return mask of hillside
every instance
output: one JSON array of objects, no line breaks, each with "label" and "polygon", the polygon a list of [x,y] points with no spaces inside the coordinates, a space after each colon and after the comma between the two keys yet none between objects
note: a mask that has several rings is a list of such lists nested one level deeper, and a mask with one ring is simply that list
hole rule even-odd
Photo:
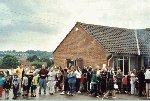
[{"label": "hillside", "polygon": [[18,51],[14,50],[12,51],[0,51],[0,59],[1,59],[6,55],[12,55],[20,59],[23,58],[25,58],[35,55],[39,58],[49,58],[49,59],[53,58],[53,52],[42,51],[36,50],[38,51],[30,50],[24,52],[22,51]]}]

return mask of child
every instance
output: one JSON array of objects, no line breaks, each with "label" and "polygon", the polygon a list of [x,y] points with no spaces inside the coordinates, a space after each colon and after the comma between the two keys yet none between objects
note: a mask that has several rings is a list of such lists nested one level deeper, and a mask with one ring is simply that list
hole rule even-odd
[{"label": "child", "polygon": [[14,96],[13,99],[17,99],[17,95],[19,84],[19,79],[17,75],[18,74],[14,74],[14,77],[12,81],[13,88],[13,92]]},{"label": "child", "polygon": [[2,93],[5,80],[3,77],[4,75],[0,73],[0,100],[2,97]]},{"label": "child", "polygon": [[22,81],[23,89],[23,95],[24,97],[27,96],[28,84],[28,79],[26,74],[25,74]]},{"label": "child", "polygon": [[122,91],[123,93],[127,93],[127,76],[124,75],[122,79],[122,83],[123,89]]},{"label": "child", "polygon": [[11,86],[11,78],[8,74],[5,79],[6,79],[4,84],[5,94],[5,99],[9,99],[9,93]]},{"label": "child", "polygon": [[36,97],[36,90],[38,83],[38,76],[35,72],[33,75],[34,76],[32,80],[32,87],[31,87],[33,91],[33,95],[32,93],[31,97]]},{"label": "child", "polygon": [[114,74],[114,91],[116,92],[120,91],[118,89],[117,81],[117,78]]}]

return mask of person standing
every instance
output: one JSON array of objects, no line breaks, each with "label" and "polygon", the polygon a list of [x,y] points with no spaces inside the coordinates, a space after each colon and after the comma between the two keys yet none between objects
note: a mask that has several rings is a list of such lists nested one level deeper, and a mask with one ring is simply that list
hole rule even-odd
[{"label": "person standing", "polygon": [[143,93],[145,85],[145,77],[144,72],[145,74],[144,67],[141,67],[141,71],[140,69],[137,76],[138,77],[139,85],[139,95],[138,93],[139,97],[144,96],[142,93]]},{"label": "person standing", "polygon": [[88,71],[87,72],[87,78],[86,76],[87,84],[87,91],[90,92],[90,85],[93,72],[92,71],[92,67],[89,67]]},{"label": "person standing", "polygon": [[121,69],[119,69],[117,75],[116,74],[117,78],[117,82],[119,93],[123,92],[122,91],[122,79],[123,75],[122,74]]},{"label": "person standing", "polygon": [[12,81],[13,88],[13,92],[14,96],[13,99],[17,99],[17,95],[19,84],[19,79],[17,75],[18,74],[14,74],[14,77]]},{"label": "person standing", "polygon": [[86,92],[88,88],[87,87],[88,83],[87,85],[87,73],[88,71],[86,66],[85,65],[82,69],[82,76],[81,74],[82,79],[83,91]]},{"label": "person standing", "polygon": [[61,71],[59,67],[58,67],[54,70],[56,70],[56,89],[55,87],[56,91],[61,91],[62,89],[62,85],[61,85],[63,80],[63,76]]},{"label": "person standing", "polygon": [[80,91],[80,87],[81,75],[82,74],[78,67],[77,67],[75,72],[76,74],[76,92],[78,93],[82,93]]},{"label": "person standing", "polygon": [[4,87],[5,91],[5,99],[9,99],[9,92],[11,88],[11,79],[10,75],[7,75],[5,79]]},{"label": "person standing", "polygon": [[99,97],[98,95],[98,91],[97,93],[98,90],[97,89],[98,85],[97,87],[98,82],[97,75],[96,76],[97,71],[95,70],[94,69],[91,79],[91,83],[90,84],[91,88],[90,93],[93,94],[93,92],[95,97]]},{"label": "person standing", "polygon": [[4,86],[5,80],[3,77],[5,75],[1,74],[0,75],[0,100],[2,98],[2,94]]},{"label": "person standing", "polygon": [[125,74],[122,79],[122,87],[123,89],[122,91],[125,95],[127,92],[127,76]]},{"label": "person standing", "polygon": [[128,72],[127,79],[127,91],[129,95],[131,92],[131,83],[130,85],[131,77],[131,72]]},{"label": "person standing", "polygon": [[106,92],[107,87],[106,89],[107,85],[106,87],[107,84],[107,69],[106,68],[102,68],[101,75],[102,78],[101,87],[102,94],[105,94]]},{"label": "person standing", "polygon": [[48,72],[46,69],[44,64],[43,63],[41,70],[39,72],[39,86],[40,86],[39,90],[39,94],[41,94],[41,89],[44,88],[44,94],[46,94],[46,79]]},{"label": "person standing", "polygon": [[16,72],[18,76],[19,82],[18,94],[21,95],[21,92],[22,80],[24,73],[23,64],[21,64],[21,65],[17,67]]},{"label": "person standing", "polygon": [[28,77],[28,86],[27,93],[28,95],[31,88],[31,96],[33,96],[33,93],[32,82],[34,71],[34,67],[30,67],[30,69],[27,73]]},{"label": "person standing", "polygon": [[33,93],[31,97],[36,97],[36,91],[38,83],[38,76],[35,72],[33,75],[34,76],[32,80],[32,87]]},{"label": "person standing", "polygon": [[27,93],[28,89],[28,78],[26,74],[25,74],[22,81],[23,89],[23,97],[27,97],[28,91]]},{"label": "person standing", "polygon": [[55,70],[54,72],[52,67],[49,71],[48,76],[48,81],[47,85],[49,88],[49,94],[52,95],[53,95],[55,91],[54,87],[56,83],[55,84],[56,76]]},{"label": "person standing", "polygon": [[68,72],[68,68],[65,68],[64,71],[63,79],[64,85],[63,90],[61,94],[62,95],[63,95],[69,91],[68,76],[67,78]]},{"label": "person standing", "polygon": [[108,98],[108,95],[111,91],[111,94],[112,98],[116,98],[115,95],[114,82],[114,73],[113,68],[108,72],[108,76],[107,89],[108,91],[107,92],[104,96],[103,98]]},{"label": "person standing", "polygon": [[101,69],[98,68],[97,72],[96,76],[97,75],[98,82],[97,87],[98,85],[98,94],[101,95],[102,95],[101,88],[102,77],[101,76]]},{"label": "person standing", "polygon": [[136,80],[135,75],[132,71],[131,76],[131,82],[130,80],[131,88],[131,95],[135,94],[135,78]]},{"label": "person standing", "polygon": [[145,73],[144,72],[145,76],[146,86],[146,92],[147,98],[150,98],[149,90],[150,88],[150,69],[147,69]]},{"label": "person standing", "polygon": [[69,95],[73,96],[75,92],[75,88],[76,80],[76,76],[74,67],[71,67],[71,70],[69,74],[68,75],[69,90]]}]

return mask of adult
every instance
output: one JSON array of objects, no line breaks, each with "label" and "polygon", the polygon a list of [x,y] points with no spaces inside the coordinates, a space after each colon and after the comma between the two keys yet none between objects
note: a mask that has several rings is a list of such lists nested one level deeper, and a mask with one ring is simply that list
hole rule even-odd
[{"label": "adult", "polygon": [[102,94],[105,94],[107,89],[106,90],[107,86],[107,73],[106,64],[103,64],[103,67],[101,73],[102,80],[101,84],[101,88]]},{"label": "adult", "polygon": [[101,95],[102,95],[101,88],[102,77],[101,74],[101,69],[99,67],[96,74],[97,76],[98,82],[97,87],[98,85],[98,94]]},{"label": "adult", "polygon": [[93,72],[92,71],[92,67],[89,67],[88,71],[87,72],[87,79],[86,77],[87,83],[87,91],[90,92],[90,85]]},{"label": "adult", "polygon": [[69,72],[68,76],[69,90],[69,95],[73,96],[75,92],[75,88],[76,80],[76,76],[74,67],[71,67],[70,74]]},{"label": "adult", "polygon": [[146,86],[146,93],[148,99],[149,97],[150,93],[149,95],[150,83],[150,69],[147,69],[145,73],[144,72],[145,76]]},{"label": "adult", "polygon": [[49,69],[48,77],[48,81],[47,85],[49,88],[49,94],[52,95],[53,95],[55,91],[54,87],[56,83],[55,81],[56,79],[56,73],[53,69],[53,67]]},{"label": "adult", "polygon": [[76,74],[76,92],[78,93],[82,93],[80,91],[80,87],[81,75],[82,73],[79,69],[79,67],[77,67],[75,72]]},{"label": "adult", "polygon": [[46,69],[44,64],[43,63],[41,70],[39,72],[39,86],[40,86],[39,90],[39,94],[41,94],[41,90],[43,87],[44,91],[44,94],[46,94],[46,78],[48,73],[47,69]]},{"label": "adult", "polygon": [[122,74],[121,69],[118,69],[118,72],[116,76],[117,76],[117,82],[119,93],[123,92],[122,91],[122,79],[123,75]]},{"label": "adult", "polygon": [[31,88],[31,98],[33,96],[33,92],[32,81],[34,74],[34,69],[35,69],[33,65],[31,68],[30,66],[30,70],[26,73],[28,76],[28,88],[27,93],[28,95]]},{"label": "adult", "polygon": [[60,67],[56,67],[55,69],[56,75],[56,91],[61,91],[62,90],[62,86],[61,86],[63,79],[62,72],[61,74]]},{"label": "adult", "polygon": [[137,76],[138,77],[139,85],[139,94],[138,94],[140,97],[145,95],[141,94],[143,93],[145,85],[145,77],[144,72],[145,74],[144,67],[141,67],[141,71],[140,69]]},{"label": "adult", "polygon": [[16,72],[18,76],[19,81],[18,79],[19,83],[18,93],[20,96],[21,92],[22,80],[24,74],[24,70],[23,65],[22,63],[21,65],[17,67]]},{"label": "adult", "polygon": [[129,95],[131,91],[131,83],[130,85],[131,77],[131,72],[129,70],[127,77],[127,91]]},{"label": "adult", "polygon": [[68,76],[67,78],[68,74],[68,70],[67,66],[64,70],[63,76],[63,80],[64,84],[63,90],[61,94],[62,95],[63,95],[69,91]]},{"label": "adult", "polygon": [[103,96],[107,98],[109,93],[111,92],[112,98],[117,98],[115,96],[114,83],[114,73],[115,75],[114,70],[113,68],[108,72],[108,76],[107,89],[108,90],[107,93]]},{"label": "adult", "polygon": [[135,78],[136,80],[135,75],[132,71],[131,76],[131,82],[130,80],[131,88],[131,93],[132,95],[135,94]]},{"label": "adult", "polygon": [[88,71],[86,66],[85,65],[82,69],[82,76],[81,77],[82,79],[83,91],[85,91],[86,93],[87,89],[87,73]]},{"label": "adult", "polygon": [[93,92],[95,97],[99,97],[97,93],[97,86],[98,82],[97,75],[96,76],[97,71],[95,69],[92,74],[90,86],[91,88],[90,93],[93,94]]}]

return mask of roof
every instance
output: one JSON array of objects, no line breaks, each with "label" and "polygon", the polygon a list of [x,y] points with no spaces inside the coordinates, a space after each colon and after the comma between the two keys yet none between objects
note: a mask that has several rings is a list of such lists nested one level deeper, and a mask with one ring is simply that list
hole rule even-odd
[{"label": "roof", "polygon": [[121,53],[138,54],[149,54],[150,52],[150,29],[130,29],[122,28],[112,27],[97,25],[90,24],[80,23],[80,26],[88,33],[105,49],[109,52],[112,53]]},{"label": "roof", "polygon": [[150,54],[150,29],[139,29],[141,30],[137,30],[138,42],[139,42],[140,52],[142,54]]},{"label": "roof", "polygon": [[89,24],[78,22],[75,25],[62,41],[57,47],[54,51],[53,54],[57,49],[70,33],[73,29],[74,27],[78,25],[82,27],[83,29],[84,30],[92,37],[105,49],[110,53],[116,53],[139,54],[137,55],[144,54],[150,54],[150,28],[142,29],[133,29],[121,28],[115,27],[103,26],[99,25]]}]

